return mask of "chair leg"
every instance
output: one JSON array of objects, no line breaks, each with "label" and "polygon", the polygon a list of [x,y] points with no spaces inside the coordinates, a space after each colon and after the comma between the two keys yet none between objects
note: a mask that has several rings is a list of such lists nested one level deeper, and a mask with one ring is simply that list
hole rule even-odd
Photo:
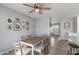
[{"label": "chair leg", "polygon": [[67,55],[71,54],[70,55],[73,53],[72,52],[72,47],[70,47],[69,52],[68,50]]}]

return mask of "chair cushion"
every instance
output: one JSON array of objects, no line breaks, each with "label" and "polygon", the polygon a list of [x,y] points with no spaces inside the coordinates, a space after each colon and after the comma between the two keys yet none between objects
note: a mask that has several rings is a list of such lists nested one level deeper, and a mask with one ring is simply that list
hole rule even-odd
[{"label": "chair cushion", "polygon": [[79,48],[79,46],[78,45],[73,43],[69,43],[69,47],[70,46],[74,48]]}]

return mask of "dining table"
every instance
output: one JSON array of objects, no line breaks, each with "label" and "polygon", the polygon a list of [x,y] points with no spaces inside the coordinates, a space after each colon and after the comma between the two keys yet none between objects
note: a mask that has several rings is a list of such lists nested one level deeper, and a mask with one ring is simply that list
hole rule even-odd
[{"label": "dining table", "polygon": [[34,55],[35,46],[41,42],[42,42],[42,38],[40,37],[29,37],[31,38],[27,38],[24,40],[20,41],[21,43],[26,45],[27,46],[31,47],[32,49],[32,55]]}]

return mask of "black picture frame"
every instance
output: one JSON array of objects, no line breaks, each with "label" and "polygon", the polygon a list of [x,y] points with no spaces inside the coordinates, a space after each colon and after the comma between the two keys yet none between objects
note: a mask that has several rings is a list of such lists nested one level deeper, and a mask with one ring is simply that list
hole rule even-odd
[{"label": "black picture frame", "polygon": [[26,20],[26,25],[29,26],[29,22],[27,21]]},{"label": "black picture frame", "polygon": [[66,29],[70,29],[70,22],[65,22],[64,25],[65,30]]},{"label": "black picture frame", "polygon": [[13,24],[8,24],[8,29],[11,30],[13,29]]},{"label": "black picture frame", "polygon": [[28,30],[29,30],[29,27],[25,28]]},{"label": "black picture frame", "polygon": [[10,18],[8,18],[8,23],[12,23],[12,19]]}]

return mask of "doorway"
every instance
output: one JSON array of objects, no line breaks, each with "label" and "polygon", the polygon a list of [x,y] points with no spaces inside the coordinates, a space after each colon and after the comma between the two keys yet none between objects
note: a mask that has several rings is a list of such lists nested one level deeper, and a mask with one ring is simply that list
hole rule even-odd
[{"label": "doorway", "polygon": [[50,33],[53,35],[58,36],[60,36],[60,23],[53,23],[51,27]]}]

